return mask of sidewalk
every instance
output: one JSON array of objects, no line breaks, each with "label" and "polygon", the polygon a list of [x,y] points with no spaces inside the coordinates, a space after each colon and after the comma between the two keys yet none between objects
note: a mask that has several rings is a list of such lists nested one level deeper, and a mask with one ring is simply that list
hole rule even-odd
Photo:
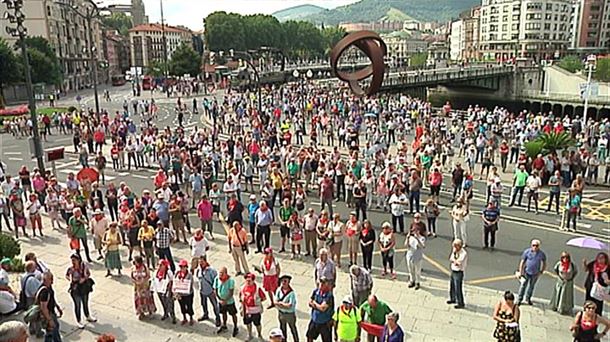
[{"label": "sidewalk", "polygon": [[[202,337],[207,341],[237,340],[228,338],[228,334],[218,337],[211,321],[197,324],[192,327],[173,326],[169,323],[160,321],[160,304],[155,318],[139,322],[134,312],[132,290],[128,267],[124,269],[122,277],[104,278],[105,270],[99,261],[91,265],[92,276],[96,283],[90,302],[91,311],[98,319],[98,323],[88,323],[83,331],[75,327],[70,296],[67,292],[68,283],[63,276],[70,262],[69,257],[68,240],[64,233],[46,228],[44,239],[21,239],[22,255],[33,250],[41,260],[48,263],[55,275],[55,287],[57,300],[64,309],[64,315],[60,323],[64,341],[93,341],[95,336],[105,333],[112,333],[121,341],[201,341]],[[375,277],[373,293],[401,315],[399,322],[405,332],[407,339],[413,341],[491,341],[495,323],[491,318],[493,307],[501,297],[501,293],[465,284],[466,309],[458,311],[445,303],[448,295],[448,281],[433,279],[424,268],[424,279],[421,289],[417,291],[406,288],[406,280],[400,277],[395,281]],[[547,300],[534,300],[535,306],[522,306],[521,317],[522,341],[572,341],[568,328],[572,321],[571,317],[559,315],[549,310]],[[307,305],[308,298],[315,285],[312,275],[312,258],[305,258],[301,261],[290,260],[286,254],[278,255],[283,272],[293,275],[292,285],[297,295],[297,320],[300,336],[303,341],[310,314]],[[226,249],[226,238],[217,233],[208,255],[211,265],[217,269],[222,266],[227,266],[233,275],[232,263]],[[349,292],[349,278],[343,270],[339,272],[335,297],[337,301]],[[265,334],[277,325],[277,313],[273,309],[263,312],[263,330]],[[182,244],[175,244],[172,249],[176,260],[189,257],[188,248]],[[258,265],[261,259],[260,255],[252,253],[247,257],[250,265]],[[239,323],[240,332],[237,339],[242,340],[246,338],[245,328],[240,318]],[[197,318],[202,311],[197,294],[194,307]],[[123,266],[127,267],[127,248],[121,247]],[[397,263],[399,268],[404,268],[404,255],[399,253]],[[17,288],[18,275],[10,274],[11,280]],[[49,227],[49,220],[43,216],[43,226]],[[238,286],[244,283],[241,277],[235,280]],[[216,222],[215,231],[222,229]],[[256,280],[260,284],[261,279],[259,275]],[[179,314],[178,305],[175,312]],[[94,251],[92,257],[98,255]]]}]

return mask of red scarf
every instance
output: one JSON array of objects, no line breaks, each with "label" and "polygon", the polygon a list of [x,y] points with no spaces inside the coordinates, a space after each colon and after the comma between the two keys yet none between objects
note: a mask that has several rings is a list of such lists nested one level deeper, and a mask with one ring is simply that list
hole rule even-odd
[{"label": "red scarf", "polygon": [[203,235],[200,236],[194,235],[193,238],[196,239],[194,240],[198,242],[202,240],[204,237]]},{"label": "red scarf", "polygon": [[361,233],[362,233],[362,236],[367,236],[369,231],[369,230],[368,228],[364,228]]},{"label": "red scarf", "polygon": [[157,271],[156,277],[160,280],[164,278],[166,274],[169,267],[169,263],[166,259],[162,259],[160,262],[160,264],[165,266],[164,270],[160,270],[162,269],[160,267]]},{"label": "red scarf", "polygon": [[561,268],[562,272],[568,272],[568,271],[570,267],[571,261],[568,259],[562,259],[561,262]]},{"label": "red scarf", "polygon": [[595,262],[593,266],[593,270],[596,278],[596,280],[600,273],[605,272],[608,266],[607,264],[604,265],[596,261]]},{"label": "red scarf", "polygon": [[177,275],[180,280],[184,279],[189,273],[187,269],[187,271],[184,271],[180,270]]},{"label": "red scarf", "polygon": [[269,271],[273,263],[273,258],[265,258],[264,261],[264,265],[266,270]]}]

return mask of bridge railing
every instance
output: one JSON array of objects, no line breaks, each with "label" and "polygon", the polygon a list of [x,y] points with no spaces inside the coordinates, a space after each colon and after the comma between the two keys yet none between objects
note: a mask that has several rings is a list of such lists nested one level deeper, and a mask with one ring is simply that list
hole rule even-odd
[{"label": "bridge railing", "polygon": [[[532,99],[546,101],[560,101],[574,103],[584,102],[584,98],[579,95],[563,93],[552,92],[548,92],[537,90],[521,90],[521,97],[525,99]],[[593,104],[610,104],[610,95],[600,95],[596,96],[590,96],[589,102]]]},{"label": "bridge railing", "polygon": [[405,84],[422,84],[435,83],[440,81],[444,82],[450,80],[462,80],[466,79],[500,75],[510,73],[514,70],[512,66],[496,66],[492,67],[470,67],[462,69],[460,68],[448,68],[432,70],[418,71],[391,74],[384,80],[383,87],[390,87]]}]

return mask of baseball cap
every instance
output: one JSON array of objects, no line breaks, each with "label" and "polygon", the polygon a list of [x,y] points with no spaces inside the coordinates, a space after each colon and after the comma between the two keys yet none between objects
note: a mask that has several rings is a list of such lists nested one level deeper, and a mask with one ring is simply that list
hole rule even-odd
[{"label": "baseball cap", "polygon": [[284,336],[282,330],[278,328],[275,328],[271,330],[269,334],[269,338],[282,338],[283,340]]}]

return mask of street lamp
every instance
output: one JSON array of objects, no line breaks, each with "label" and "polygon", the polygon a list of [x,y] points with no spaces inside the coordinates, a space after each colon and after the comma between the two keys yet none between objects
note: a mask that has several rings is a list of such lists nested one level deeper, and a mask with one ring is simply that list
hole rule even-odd
[{"label": "street lamp", "polygon": [[23,24],[25,20],[25,16],[21,10],[23,7],[23,0],[2,0],[8,9],[13,11],[12,15],[8,10],[4,15],[4,19],[8,19],[9,23],[16,24],[16,27],[12,27],[6,26],[5,30],[10,35],[14,37],[18,37],[19,41],[25,68],[26,87],[33,133],[34,155],[37,161],[38,169],[43,176],[45,172],[42,147],[40,137],[40,133],[38,129],[38,120],[36,112],[36,104],[33,92],[33,87],[31,73],[31,68],[25,40],[27,33],[27,29]]},{"label": "street lamp", "polygon": [[[593,54],[587,56],[586,65],[587,70],[588,68],[588,73],[585,93],[584,96],[584,104],[583,121],[582,125],[586,130],[586,132],[590,131],[587,128],[587,115],[588,109],[589,99],[591,92],[591,83],[592,73],[595,67],[597,57]],[[589,135],[585,134],[587,136]]]},{"label": "street lamp", "polygon": [[93,70],[93,88],[94,92],[96,115],[100,114],[98,91],[97,87],[98,79],[97,61],[95,55],[96,49],[93,45],[93,38],[92,19],[99,18],[100,10],[93,1],[89,1],[92,7],[86,5],[84,13],[78,10],[79,6],[73,5],[65,0],[56,0],[55,3],[66,7],[73,11],[76,14],[87,21],[88,31],[88,46],[86,49],[89,54],[90,63]]}]

